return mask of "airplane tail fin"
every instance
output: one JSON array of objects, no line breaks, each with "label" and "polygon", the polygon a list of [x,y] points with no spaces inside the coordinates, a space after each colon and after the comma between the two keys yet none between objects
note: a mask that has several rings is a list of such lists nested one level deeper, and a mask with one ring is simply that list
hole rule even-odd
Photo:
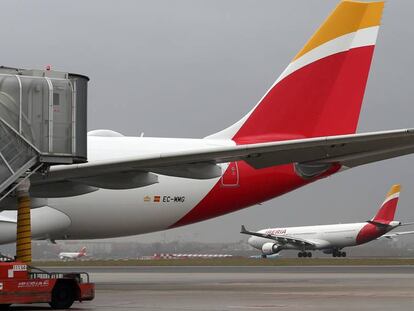
[{"label": "airplane tail fin", "polygon": [[222,131],[207,137],[217,139],[232,139],[239,144],[291,139],[355,133],[357,126],[361,107],[382,14],[384,2],[364,2],[345,0],[340,2],[331,14],[294,58],[285,70],[259,102],[249,113],[236,123]]},{"label": "airplane tail fin", "polygon": [[388,224],[389,222],[394,220],[394,218],[398,202],[399,196],[401,189],[401,185],[397,184],[392,186],[386,196],[385,200],[379,210],[375,216],[371,221],[377,223]]},{"label": "airplane tail fin", "polygon": [[82,247],[79,252],[81,255],[85,255],[86,253],[86,247]]}]

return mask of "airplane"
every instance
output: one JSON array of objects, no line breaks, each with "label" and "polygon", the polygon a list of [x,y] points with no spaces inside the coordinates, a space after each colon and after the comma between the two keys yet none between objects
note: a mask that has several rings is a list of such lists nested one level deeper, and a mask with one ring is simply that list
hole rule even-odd
[{"label": "airplane", "polygon": [[[383,1],[367,3],[349,0],[340,2],[327,19],[308,41],[253,109],[237,122],[225,129],[201,139],[128,137],[110,130],[93,130],[88,135],[88,163],[52,167],[44,174],[34,174],[30,177],[32,205],[32,239],[65,240],[111,238],[154,232],[191,224],[216,217],[267,201],[336,173],[362,165],[414,153],[414,129],[406,129],[356,134],[359,117],[384,5]],[[0,243],[15,242],[16,222],[16,198],[7,198],[0,203],[0,220]]]},{"label": "airplane", "polygon": [[346,257],[346,252],[341,249],[359,245],[381,238],[394,238],[401,235],[413,234],[414,231],[400,232],[385,234],[388,232],[402,226],[414,224],[414,223],[407,223],[403,224],[399,221],[395,221],[394,217],[398,202],[400,191],[400,185],[393,185],[387,194],[386,198],[376,215],[371,220],[360,223],[356,223],[325,225],[264,229],[257,232],[248,231],[243,224],[241,228],[241,234],[252,235],[248,240],[248,244],[262,252],[262,258],[279,253],[280,251],[288,249],[293,250],[299,250],[298,257],[312,257],[311,251],[320,250],[327,254],[332,254],[333,257]]},{"label": "airplane", "polygon": [[86,251],[86,247],[82,247],[79,251],[80,252],[62,252],[58,255],[61,260],[68,260],[73,259],[71,260],[79,259],[79,258],[87,256]]}]

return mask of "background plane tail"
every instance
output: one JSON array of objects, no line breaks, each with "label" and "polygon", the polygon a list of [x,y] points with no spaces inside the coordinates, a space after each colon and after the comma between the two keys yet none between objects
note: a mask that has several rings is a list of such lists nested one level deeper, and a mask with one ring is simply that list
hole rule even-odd
[{"label": "background plane tail", "polygon": [[327,19],[299,52],[281,75],[259,102],[248,114],[236,123],[222,131],[207,137],[214,138],[233,139],[239,144],[299,138],[324,136],[355,133],[357,126],[362,103],[383,9],[384,2],[363,2],[344,0],[338,5]]},{"label": "background plane tail", "polygon": [[379,210],[375,216],[372,220],[372,221],[380,223],[387,223],[394,220],[394,218],[399,198],[399,196],[401,189],[401,185],[397,184],[392,186],[386,196],[385,200]]}]

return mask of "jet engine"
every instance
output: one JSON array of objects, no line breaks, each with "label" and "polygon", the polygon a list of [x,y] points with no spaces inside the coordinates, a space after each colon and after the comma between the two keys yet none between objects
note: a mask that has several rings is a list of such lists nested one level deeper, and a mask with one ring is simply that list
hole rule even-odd
[{"label": "jet engine", "polygon": [[278,244],[269,242],[264,244],[263,243],[262,249],[262,253],[265,255],[270,255],[278,253],[280,250],[280,246]]},{"label": "jet engine", "polygon": [[304,179],[308,179],[316,177],[324,173],[330,168],[331,168],[332,164],[328,163],[295,163],[294,166],[295,173],[300,177]]}]

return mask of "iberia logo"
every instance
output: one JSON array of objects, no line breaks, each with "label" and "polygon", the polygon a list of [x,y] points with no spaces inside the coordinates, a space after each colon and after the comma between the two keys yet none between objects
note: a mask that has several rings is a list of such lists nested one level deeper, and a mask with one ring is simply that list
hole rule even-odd
[{"label": "iberia logo", "polygon": [[160,203],[160,196],[158,195],[156,196],[154,196],[154,200],[153,201],[158,203],[159,201]]},{"label": "iberia logo", "polygon": [[151,201],[151,197],[149,196],[145,196],[144,198],[144,202],[150,202]]}]

